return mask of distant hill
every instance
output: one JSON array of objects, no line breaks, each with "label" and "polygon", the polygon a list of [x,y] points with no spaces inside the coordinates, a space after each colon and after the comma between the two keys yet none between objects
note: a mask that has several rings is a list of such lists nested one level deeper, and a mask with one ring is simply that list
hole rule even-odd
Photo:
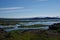
[{"label": "distant hill", "polygon": [[13,21],[11,20],[15,21],[14,20],[20,21],[18,20],[35,20],[46,19],[60,19],[60,18],[56,17],[36,17],[32,18],[0,18],[0,22],[2,20],[6,20],[9,21],[7,20]]}]

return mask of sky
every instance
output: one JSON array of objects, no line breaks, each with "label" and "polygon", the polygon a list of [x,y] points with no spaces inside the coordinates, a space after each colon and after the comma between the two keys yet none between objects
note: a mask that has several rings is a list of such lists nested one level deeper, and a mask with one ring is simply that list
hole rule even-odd
[{"label": "sky", "polygon": [[36,17],[60,17],[60,0],[0,0],[0,18],[23,18]]}]

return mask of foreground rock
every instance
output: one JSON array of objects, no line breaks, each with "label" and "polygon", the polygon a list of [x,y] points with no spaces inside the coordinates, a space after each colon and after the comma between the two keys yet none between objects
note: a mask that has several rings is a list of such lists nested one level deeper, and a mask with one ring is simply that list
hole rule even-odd
[{"label": "foreground rock", "polygon": [[56,23],[54,24],[49,26],[50,31],[51,30],[55,30],[60,29],[60,23]]}]

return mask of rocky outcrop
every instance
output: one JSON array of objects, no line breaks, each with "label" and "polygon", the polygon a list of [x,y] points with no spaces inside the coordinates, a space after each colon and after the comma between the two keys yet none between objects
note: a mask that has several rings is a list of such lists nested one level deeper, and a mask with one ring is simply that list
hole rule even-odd
[{"label": "rocky outcrop", "polygon": [[54,24],[49,26],[49,29],[54,30],[60,29],[60,23],[56,23]]}]

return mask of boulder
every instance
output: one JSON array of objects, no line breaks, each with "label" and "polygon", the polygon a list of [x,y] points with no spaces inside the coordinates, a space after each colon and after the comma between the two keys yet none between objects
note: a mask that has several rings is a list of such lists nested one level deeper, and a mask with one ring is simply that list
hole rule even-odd
[{"label": "boulder", "polygon": [[60,23],[55,23],[51,25],[50,24],[49,29],[54,30],[60,29]]}]

